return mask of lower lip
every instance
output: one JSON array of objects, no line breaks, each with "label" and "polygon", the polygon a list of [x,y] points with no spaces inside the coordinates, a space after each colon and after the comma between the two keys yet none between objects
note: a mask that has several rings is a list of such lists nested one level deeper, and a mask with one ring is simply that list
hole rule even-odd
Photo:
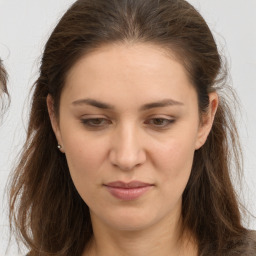
[{"label": "lower lip", "polygon": [[111,194],[112,195],[117,198],[123,200],[134,200],[138,198],[144,194],[152,188],[152,186],[139,187],[135,188],[122,188],[112,187],[106,186],[106,187]]}]

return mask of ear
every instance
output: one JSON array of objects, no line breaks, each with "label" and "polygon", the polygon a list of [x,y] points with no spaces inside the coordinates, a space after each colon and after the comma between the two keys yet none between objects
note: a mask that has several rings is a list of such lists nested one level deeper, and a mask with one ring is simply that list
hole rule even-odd
[{"label": "ear", "polygon": [[[54,110],[54,101],[51,95],[49,94],[48,94],[46,99],[48,111],[51,123],[52,128],[54,132],[59,145],[60,145],[60,150],[63,154],[65,152],[64,149],[62,141],[62,138],[59,126],[59,123]],[[56,146],[57,148],[57,145]]]},{"label": "ear", "polygon": [[209,106],[207,112],[202,114],[201,120],[199,125],[198,134],[196,142],[195,147],[196,150],[203,146],[211,130],[214,119],[218,106],[219,101],[218,94],[215,92],[213,92],[209,94]]}]

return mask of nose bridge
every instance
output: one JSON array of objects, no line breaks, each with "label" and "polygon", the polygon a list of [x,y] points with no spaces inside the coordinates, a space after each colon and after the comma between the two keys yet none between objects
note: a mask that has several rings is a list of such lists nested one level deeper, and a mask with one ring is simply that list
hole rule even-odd
[{"label": "nose bridge", "polygon": [[130,123],[126,123],[119,126],[117,128],[114,132],[110,155],[112,164],[119,167],[120,169],[127,170],[131,170],[136,166],[141,164],[144,162],[146,157],[140,137],[140,129],[131,122]]}]

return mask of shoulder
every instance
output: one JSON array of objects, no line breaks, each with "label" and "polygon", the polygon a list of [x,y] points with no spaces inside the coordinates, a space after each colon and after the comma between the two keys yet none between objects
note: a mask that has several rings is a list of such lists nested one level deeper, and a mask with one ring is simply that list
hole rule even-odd
[{"label": "shoulder", "polygon": [[247,239],[248,246],[252,247],[255,251],[254,250],[256,256],[256,231],[252,230],[248,230]]},{"label": "shoulder", "polygon": [[237,253],[241,253],[239,254],[233,254],[235,255],[252,256],[256,256],[256,231],[252,230],[247,230],[243,237],[243,238],[236,251]]}]

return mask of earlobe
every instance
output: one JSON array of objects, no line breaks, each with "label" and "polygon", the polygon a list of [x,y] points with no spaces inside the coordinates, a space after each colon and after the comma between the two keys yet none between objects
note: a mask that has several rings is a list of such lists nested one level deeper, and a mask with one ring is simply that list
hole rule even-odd
[{"label": "earlobe", "polygon": [[62,142],[61,133],[59,127],[58,121],[55,113],[54,106],[54,101],[51,95],[49,94],[48,94],[46,99],[48,112],[51,123],[52,128],[57,140],[57,144],[56,147],[59,148],[60,151],[64,153],[63,143]]},{"label": "earlobe", "polygon": [[209,107],[207,113],[203,114],[201,119],[202,119],[199,126],[198,135],[195,147],[196,150],[203,146],[206,141],[209,134],[211,130],[215,116],[215,115],[217,111],[219,101],[218,94],[215,92],[213,92],[209,94]]}]

